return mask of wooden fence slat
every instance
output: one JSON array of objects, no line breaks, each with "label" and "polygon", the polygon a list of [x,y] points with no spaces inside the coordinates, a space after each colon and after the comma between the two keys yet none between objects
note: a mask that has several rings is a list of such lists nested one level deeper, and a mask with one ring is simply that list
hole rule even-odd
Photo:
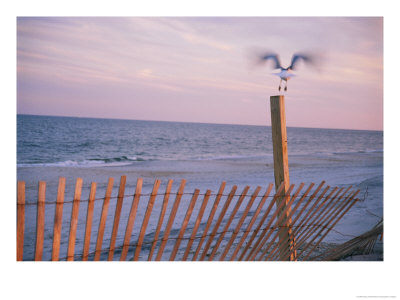
[{"label": "wooden fence slat", "polygon": [[17,245],[16,249],[17,255],[17,261],[22,261],[23,259],[24,236],[25,226],[25,182],[23,181],[18,181],[17,186]]},{"label": "wooden fence slat", "polygon": [[[318,237],[322,235],[325,230],[327,230],[325,234],[329,233],[329,232],[331,228],[328,227],[331,222],[335,220],[337,217],[344,209],[349,204],[351,204],[351,201],[358,192],[350,192],[350,193],[343,202],[338,204],[329,214],[327,218],[325,220],[326,224],[325,222],[323,226],[316,234],[316,232],[319,228],[319,226],[311,230],[312,232],[307,236],[309,237],[313,236],[311,240],[307,241],[307,238],[304,238],[304,242],[305,246],[302,249],[301,255],[302,253],[303,255],[306,251]],[[305,258],[309,258],[308,257],[316,247],[313,247]],[[318,246],[319,242],[314,245]],[[340,217],[336,220],[338,220],[342,217]],[[334,227],[333,225],[332,228]]]},{"label": "wooden fence slat", "polygon": [[[349,190],[348,188],[334,203],[334,201],[339,194],[339,192],[335,195],[333,199],[326,205],[320,213],[320,214],[315,217],[309,224],[310,224],[305,230],[305,235],[304,239],[306,240],[307,239],[312,235],[314,231],[314,227],[319,227],[319,223],[324,224],[323,222],[328,219],[331,214],[335,211],[340,208],[340,200],[346,195]],[[350,193],[347,198],[347,199],[351,197],[351,193]],[[307,233],[306,230],[307,230],[309,231]]]},{"label": "wooden fence slat", "polygon": [[[308,224],[304,229],[303,231],[299,232],[298,236],[298,240],[300,240],[304,237],[305,241],[309,236],[309,234],[316,225],[314,224],[318,224],[318,221],[321,216],[331,205],[335,206],[337,204],[333,204],[333,200],[335,199],[338,194],[338,192],[333,199],[329,203],[328,201],[334,192],[336,192],[338,188],[336,186],[325,198],[325,200],[320,203],[317,208],[316,208],[305,222],[307,224]],[[323,192],[319,198],[323,197],[324,193],[325,192]],[[328,202],[327,204],[328,205],[324,206],[326,202]],[[317,213],[320,211],[319,215]]]},{"label": "wooden fence slat", "polygon": [[197,258],[201,249],[203,243],[210,227],[215,214],[224,190],[226,183],[227,182],[223,181],[216,196],[212,209],[210,212],[207,223],[203,232],[200,240],[194,255],[192,259],[194,262]]},{"label": "wooden fence slat", "polygon": [[171,189],[172,188],[173,180],[168,180],[168,181],[163,201],[162,208],[160,212],[159,218],[155,234],[150,252],[149,251],[148,261],[151,261],[158,239],[160,233],[164,218],[167,207]]},{"label": "wooden fence slat", "polygon": [[[285,182],[282,182],[281,184],[276,191],[270,204],[262,219],[260,221],[249,242],[243,251],[243,252],[239,258],[239,260],[244,260],[242,259],[248,260],[249,258],[253,253],[253,252],[258,246],[261,240],[261,239],[267,230],[269,230],[269,226],[266,226],[265,225],[266,218],[268,217],[271,211],[273,203],[277,204],[277,201],[280,196],[284,190],[285,188]],[[255,239],[262,226],[265,226],[265,227],[261,232],[259,237],[256,241]],[[244,255],[250,247],[251,245],[251,249],[249,253],[245,259]],[[273,218],[271,217],[270,223],[272,223]],[[253,245],[253,241],[255,241],[254,247]],[[277,213],[277,210],[274,211]]]},{"label": "wooden fence slat", "polygon": [[[320,202],[330,188],[329,184],[328,186],[325,187],[325,188],[321,193],[313,205],[306,214],[303,219],[305,220],[304,223],[305,224],[311,224],[309,223],[320,207],[322,207]],[[297,235],[297,239],[300,239],[300,235]]]},{"label": "wooden fence slat", "polygon": [[235,249],[230,259],[230,262],[234,260],[238,252],[241,248],[246,238],[250,232],[250,231],[263,207],[273,187],[273,184],[269,184],[269,185],[264,195],[260,201],[254,214],[245,231],[241,239]]},{"label": "wooden fence slat", "polygon": [[67,254],[67,261],[73,261],[74,259],[75,242],[76,238],[76,233],[78,221],[79,209],[80,201],[82,186],[83,181],[82,178],[77,178],[75,188],[71,218],[70,226],[69,239]]},{"label": "wooden fence slat", "polygon": [[38,196],[37,209],[36,239],[35,256],[35,261],[41,261],[42,259],[43,251],[44,233],[45,211],[45,202],[46,182],[44,181],[40,181],[39,184]]},{"label": "wooden fence slat", "polygon": [[239,261],[242,261],[245,255],[252,245],[256,237],[262,226],[265,222],[266,219],[269,215],[272,208],[276,202],[278,195],[280,195],[285,186],[283,181],[280,186],[278,188],[272,200],[268,206],[267,209],[259,223],[252,235],[249,241],[243,250],[240,256],[239,257]]},{"label": "wooden fence slat", "polygon": [[82,258],[83,262],[88,260],[89,251],[90,247],[91,233],[93,217],[94,203],[96,192],[97,185],[96,182],[92,182],[91,185],[88,204],[85,231],[84,246]]},{"label": "wooden fence slat", "polygon": [[63,209],[66,178],[64,177],[60,177],[59,180],[58,188],[56,205],[55,210],[54,224],[53,235],[52,258],[52,261],[58,261],[59,259],[60,243],[61,239],[62,219]]},{"label": "wooden fence slat", "polygon": [[[284,216],[291,208],[291,200],[287,205],[286,199],[283,199],[279,204],[275,211],[270,220],[263,231],[262,232],[258,240],[255,245],[255,246],[250,253],[247,260],[254,260],[257,255],[267,240],[270,234],[268,234],[267,233],[267,232],[271,233],[272,232],[271,227],[272,223],[279,217],[279,219]],[[294,184],[292,184],[287,191],[284,196],[282,196],[282,192],[278,194],[278,193],[275,194],[279,197],[276,198],[282,198],[282,197],[286,198],[290,197],[290,193],[291,193],[294,187]],[[268,235],[266,236],[268,237],[264,238],[266,234]],[[278,220],[277,224],[279,224],[279,220]]]},{"label": "wooden fence slat", "polygon": [[[302,237],[298,239],[298,245],[296,245],[296,248],[301,249],[302,253],[303,253],[305,249],[304,246],[302,246],[306,244],[305,248],[309,246],[305,243],[307,243],[307,239],[318,229],[318,225],[317,228],[311,227],[311,225],[304,224],[306,225],[303,226],[304,228],[302,232],[301,231]],[[329,214],[329,216],[332,216],[331,212],[335,212],[340,206],[339,202],[345,194],[349,191],[351,187],[350,187],[346,190],[341,195],[335,202],[331,201],[330,202],[324,210],[324,213],[322,217],[323,218]],[[335,195],[336,198],[338,194],[339,195],[340,191]],[[351,196],[351,192],[350,194],[349,198]],[[336,205],[339,204],[338,206]]]},{"label": "wooden fence slat", "polygon": [[200,224],[206,207],[211,193],[211,190],[207,190],[204,197],[197,219],[196,219],[194,227],[191,235],[186,248],[184,255],[182,259],[184,261],[186,261],[191,249],[193,243],[196,236],[197,231]]},{"label": "wooden fence slat", "polygon": [[[286,214],[287,216],[283,222],[281,228],[278,227],[279,241],[280,244],[285,245],[285,247],[289,249],[293,249],[295,244],[295,238],[292,234],[293,230],[292,224],[293,225],[292,215],[294,214],[293,210],[289,208],[289,209]],[[290,261],[296,261],[297,259],[297,255],[296,257],[297,252],[294,250],[291,254],[288,259]],[[298,194],[303,187],[304,187],[304,183],[301,183],[297,191],[294,196],[294,198],[297,198]],[[283,250],[279,251],[281,258],[283,258]],[[280,242],[284,240],[286,238],[288,242],[284,243]],[[279,219],[278,221],[278,226],[281,225]],[[285,201],[290,202],[288,197]],[[292,199],[291,203],[293,203]]]},{"label": "wooden fence slat", "polygon": [[[308,244],[310,245],[317,237],[322,236],[319,240],[309,252],[307,256],[304,257],[304,260],[306,260],[321,242],[330,231],[330,230],[336,226],[336,225],[347,212],[354,206],[357,201],[357,199],[353,202],[354,197],[358,194],[360,190],[357,190],[356,192],[352,194],[350,198],[343,206],[340,210],[336,212],[334,216],[331,219],[325,226],[325,228],[321,229],[319,233],[314,236],[313,240]],[[329,225],[336,217],[336,221],[333,224],[331,228],[328,227]],[[326,229],[328,230],[322,235],[322,232]],[[347,206],[348,206],[345,210],[343,209]],[[341,213],[340,217],[337,215]],[[304,248],[303,253],[305,250]]]},{"label": "wooden fence slat", "polygon": [[[308,235],[304,236],[303,235],[307,230],[308,232],[308,228],[310,225],[305,224],[306,216],[304,216],[299,225],[296,229],[295,233],[298,238],[297,239],[297,243],[295,246],[295,250],[299,249],[303,246],[306,241],[308,237]],[[335,207],[336,203],[338,203],[343,196],[343,195],[347,193],[348,189],[342,194],[336,202],[333,202],[343,189],[344,188],[341,188],[327,206],[328,207],[330,206]],[[285,253],[286,257],[290,253]],[[327,210],[330,211],[331,207]]]},{"label": "wooden fence slat", "polygon": [[[312,203],[313,200],[317,195],[322,188],[325,183],[325,181],[322,181],[319,186],[318,186],[314,192],[309,198],[305,205],[302,208],[300,212],[295,218],[293,222],[293,224],[296,224],[294,229],[292,233],[293,236],[297,236],[298,231],[301,230],[303,224],[305,219],[318,203],[318,201],[315,201],[311,208],[310,207],[305,217],[303,214],[303,213],[308,206],[308,205]],[[297,222],[300,217],[303,217],[300,221],[298,225]]]},{"label": "wooden fence slat", "polygon": [[195,189],[195,190],[185,216],[185,217],[183,221],[174,247],[169,260],[174,261],[181,242],[192,213],[200,191],[199,189]]},{"label": "wooden fence slat", "polygon": [[224,205],[219,217],[210,235],[199,261],[203,261],[210,247],[213,240],[224,217],[233,197],[235,196],[235,193],[237,189],[237,185],[234,185],[231,190]]},{"label": "wooden fence slat", "polygon": [[125,188],[126,182],[126,177],[124,174],[120,179],[119,191],[118,194],[116,207],[115,211],[113,227],[110,242],[108,258],[108,261],[112,261],[115,249],[115,244],[117,236],[120,218],[122,206],[123,205]]},{"label": "wooden fence slat", "polygon": [[312,227],[318,219],[322,214],[330,205],[336,198],[339,195],[340,191],[333,197],[331,201],[329,201],[334,193],[340,188],[336,187],[331,190],[331,191],[325,198],[315,211],[314,214],[313,219],[310,218],[310,222],[309,223]]},{"label": "wooden fence slat", "polygon": [[156,179],[154,183],[153,189],[148,203],[145,215],[143,219],[142,225],[141,227],[139,236],[133,260],[136,261],[138,260],[143,242],[146,230],[151,214],[154,204],[155,199],[157,195],[158,191],[161,181],[157,179]]},{"label": "wooden fence slat", "polygon": [[351,191],[344,200],[345,201],[341,202],[340,201],[343,196],[343,195],[328,209],[323,214],[318,221],[321,222],[321,225],[317,224],[317,226],[312,226],[312,224],[310,225],[307,233],[303,238],[304,241],[307,241],[321,226],[322,228],[314,237],[311,241],[307,243],[307,246],[303,248],[303,252],[311,243],[316,238],[321,235],[323,231],[327,228],[330,222],[332,222],[337,215],[341,211],[343,210],[346,205],[350,202],[353,197],[357,192]]},{"label": "wooden fence slat", "polygon": [[[357,248],[361,250],[369,243],[372,242],[370,245],[372,248],[363,250],[372,251],[373,249],[373,243],[374,245],[381,234],[383,229],[383,222],[382,224],[383,218],[381,221],[377,224],[370,230],[336,247],[317,255],[310,258],[310,261],[320,260],[329,261],[333,261],[343,257],[343,255],[349,254]],[[360,199],[355,199],[356,204]]]},{"label": "wooden fence slat", "polygon": [[212,261],[225,235],[228,230],[230,225],[240,206],[246,196],[248,191],[250,187],[246,186],[240,196],[232,212],[219,237],[208,259],[210,261]]},{"label": "wooden fence slat", "polygon": [[123,246],[120,258],[120,262],[125,260],[128,253],[131,236],[134,225],[134,223],[139,202],[140,198],[143,181],[142,177],[137,179],[135,194],[131,207],[129,216],[125,233]]},{"label": "wooden fence slat", "polygon": [[[280,195],[279,198],[287,198],[282,200],[271,218],[270,222],[266,225],[267,231],[263,232],[260,237],[260,241],[261,241],[251,257],[250,260],[256,260],[257,256],[261,250],[264,245],[268,242],[268,240],[273,233],[275,228],[279,228],[282,224],[286,224],[282,222],[284,218],[288,218],[288,212],[292,210],[291,206],[296,196],[290,197],[290,194],[294,187],[293,183],[289,188],[284,196]],[[287,247],[288,245],[286,241],[279,239],[279,243],[283,243]],[[276,221],[276,225],[272,225],[274,219]],[[289,202],[286,200],[290,198]],[[257,259],[260,260],[261,256]],[[291,245],[288,246],[291,247]]]},{"label": "wooden fence slat", "polygon": [[[297,203],[295,207],[291,210],[286,218],[282,223],[289,227],[290,236],[289,237],[289,241],[292,241],[288,248],[284,243],[279,242],[274,245],[273,243],[280,235],[283,228],[278,226],[278,230],[272,239],[264,252],[267,253],[270,248],[271,250],[268,256],[272,253],[276,252],[280,257],[283,261],[285,249],[290,252],[289,257],[284,260],[289,259],[292,261],[297,261],[297,253],[294,249],[295,243],[297,242],[297,238],[292,234],[293,230],[293,224],[292,217],[299,207],[305,197],[303,193],[303,196]],[[304,183],[301,183],[292,198],[296,199],[298,195],[304,186]],[[262,257],[261,255],[260,261]]]},{"label": "wooden fence slat", "polygon": [[95,253],[94,257],[94,261],[96,261],[100,260],[102,250],[102,246],[104,234],[106,223],[109,205],[113,187],[114,182],[114,178],[110,177],[108,181],[107,187],[103,203],[100,221],[99,223],[97,239]]},{"label": "wooden fence slat", "polygon": [[[298,233],[299,239],[299,247],[306,243],[307,239],[311,236],[316,229],[314,229],[315,227],[310,224],[304,226],[303,231],[302,231]],[[331,215],[330,211],[331,212],[337,210],[337,205],[343,197],[350,189],[350,186],[335,202],[331,201],[324,210],[322,215],[319,220],[324,219],[327,215]],[[307,224],[308,220],[307,220],[303,223]],[[338,195],[337,193],[336,196]]]},{"label": "wooden fence slat", "polygon": [[[273,247],[273,243],[279,236],[280,238],[281,231],[285,231],[287,230],[283,227],[292,226],[292,223],[289,221],[301,203],[297,203],[297,205],[292,209],[290,208],[289,214],[284,214],[280,215],[277,221],[276,226],[278,229],[273,238],[269,241],[268,245],[264,251],[260,256],[258,260],[261,260],[263,256],[265,256],[270,248]],[[283,258],[283,248],[293,249],[295,240],[296,239],[292,238],[293,244],[288,247],[287,243],[282,243],[279,238],[279,241],[274,247],[279,250],[277,251],[281,258]],[[304,186],[304,183],[301,183],[297,189],[295,193],[287,204],[291,207],[298,195]],[[296,251],[291,251],[292,261],[296,260]],[[271,234],[273,234],[273,230],[270,230],[269,235],[265,239],[266,242]]]},{"label": "wooden fence slat", "polygon": [[160,261],[165,247],[168,240],[169,234],[173,224],[173,222],[175,218],[183,193],[186,182],[186,180],[182,179],[181,182],[179,189],[177,193],[173,207],[170,215],[164,235],[161,242],[159,250],[156,257],[156,261]]},{"label": "wooden fence slat", "polygon": [[[291,234],[293,239],[295,236],[297,241],[296,243],[298,244],[297,232],[302,228],[302,226],[304,219],[301,220],[299,225],[297,222],[302,215],[303,217],[303,213],[321,189],[325,183],[325,181],[322,181],[316,189],[303,206],[301,210],[296,216],[292,222],[294,230],[293,230]],[[312,182],[306,191],[303,195],[301,199],[301,201],[306,197],[314,185]],[[288,259],[290,256],[290,249],[287,249],[287,253],[284,253],[285,258],[284,260]],[[299,248],[297,246],[299,245],[295,245],[294,249],[295,249]]]},{"label": "wooden fence slat", "polygon": [[[271,250],[270,254],[268,255],[271,256],[275,251],[277,256],[278,255],[285,260],[289,259],[289,257],[293,255],[295,261],[296,259],[297,261],[297,254],[295,249],[294,251],[294,247],[290,247],[285,250],[290,252],[290,254],[288,257],[284,257],[285,254],[282,248],[283,245],[279,245],[279,243],[277,243]],[[290,213],[288,217],[289,218],[291,218],[298,209],[309,192],[314,185],[312,182],[306,191],[297,203],[296,205]],[[304,183],[301,183],[299,187],[294,196],[296,199],[300,191],[304,186]],[[294,241],[294,244],[297,243],[297,238],[295,239],[293,235],[293,231],[292,231],[290,239]],[[292,227],[296,225],[293,221],[291,224]],[[275,235],[273,239],[274,240],[276,239],[277,235]],[[268,256],[266,260],[268,260]],[[272,242],[271,245],[269,246],[272,246]]]},{"label": "wooden fence slat", "polygon": [[[238,234],[240,229],[252,206],[261,188],[262,187],[258,186],[252,195],[250,200],[247,205],[239,221],[234,230],[230,239],[228,243],[225,247],[225,249],[221,256],[220,256],[219,260],[222,261],[224,260],[237,235]],[[230,227],[226,228],[229,229],[229,228]]]},{"label": "wooden fence slat", "polygon": [[[312,202],[312,201],[317,194],[325,183],[323,180],[314,192],[308,199],[301,209],[300,211],[292,221],[293,228],[294,228],[291,234],[293,238],[296,236],[295,234],[298,228],[300,228],[300,225],[296,225],[298,220],[302,215],[305,210]],[[313,183],[311,183],[304,194],[300,200],[302,202],[305,197],[307,197],[308,194],[311,190],[315,184]]]}]

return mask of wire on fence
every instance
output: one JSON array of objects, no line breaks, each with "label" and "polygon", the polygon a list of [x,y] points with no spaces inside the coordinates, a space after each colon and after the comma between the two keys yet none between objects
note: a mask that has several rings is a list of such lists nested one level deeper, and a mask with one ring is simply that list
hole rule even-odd
[{"label": "wire on fence", "polygon": [[[177,193],[159,193],[155,194],[149,193],[140,193],[140,196],[153,196],[164,197],[167,195],[176,195]],[[99,201],[103,200],[106,198],[104,197],[101,197],[90,200],[88,199],[80,199],[80,202]],[[26,201],[24,205],[29,205],[33,206],[38,205],[38,202],[30,201]],[[212,193],[208,195],[211,196],[218,196],[227,197],[230,195],[228,194],[222,194]],[[53,205],[58,203],[57,201],[46,201],[45,204],[48,205]],[[63,202],[59,202],[60,205],[61,204],[72,203],[75,201],[73,200],[66,200]],[[123,197],[124,198],[134,197],[137,195],[133,194],[128,194]],[[110,196],[112,197],[108,197],[108,199],[113,200],[117,199],[120,197],[118,196]],[[181,195],[189,195],[193,197],[194,193],[179,193]],[[360,202],[364,202],[365,198],[360,199],[360,198],[355,199]],[[205,193],[199,193],[198,196],[204,196],[207,194]],[[273,198],[276,196],[274,195],[268,195],[267,198]],[[330,196],[324,196],[320,198],[323,199],[330,198]],[[259,195],[254,198],[262,198],[265,196],[261,195]],[[303,197],[306,199],[312,197],[311,195]],[[292,197],[295,195],[293,194],[288,197]]]},{"label": "wire on fence", "polygon": [[[260,232],[267,230],[279,231],[282,228],[289,228],[287,227],[293,228],[308,227],[315,226],[318,230],[318,228],[322,228],[332,230],[344,236],[357,237],[353,235],[347,235],[340,232],[334,229],[323,224],[306,224],[308,225],[303,224],[303,225],[278,226],[267,227],[263,227],[259,229],[247,230],[241,230],[237,233],[243,234],[249,233]],[[215,233],[210,233],[203,235],[198,235],[194,237],[170,237],[165,241],[175,240],[179,239],[183,241],[184,240],[196,240],[212,236],[216,236],[228,233],[236,233],[234,230],[226,230],[224,231],[219,231]],[[110,247],[104,248],[90,252],[84,256],[91,256],[99,252],[100,250],[100,254],[107,253],[111,250],[116,251],[114,250],[119,250],[126,246],[131,247],[136,247],[140,244],[136,242],[134,243],[124,244],[111,248]],[[148,241],[144,241],[140,243],[141,246],[149,244],[157,243],[164,240],[163,238],[157,238],[159,239]],[[82,258],[85,254],[74,254],[73,258]],[[66,260],[69,256],[65,256],[59,260]]]},{"label": "wire on fence", "polygon": [[[75,224],[76,222],[79,204],[81,202],[88,202],[93,204],[93,201],[103,201],[102,217],[101,227],[99,227],[98,239],[95,251],[90,253],[88,245],[83,254],[74,254],[74,250],[68,251],[67,257],[62,259],[71,260],[75,258],[84,257],[86,258],[94,254],[96,260],[100,258],[100,254],[106,251],[113,251],[121,249],[124,254],[123,258],[121,254],[121,259],[125,260],[129,247],[138,247],[139,251],[135,251],[135,258],[140,254],[140,248],[144,245],[157,243],[161,240],[163,245],[170,240],[178,240],[173,251],[178,250],[180,241],[185,240],[193,241],[199,239],[201,244],[205,237],[209,237],[207,244],[203,251],[202,260],[206,254],[213,239],[217,234],[221,237],[218,240],[217,245],[210,257],[211,260],[223,238],[226,233],[232,233],[232,236],[228,244],[228,248],[224,251],[223,258],[225,256],[234,239],[239,237],[238,234],[242,234],[242,237],[250,233],[253,234],[249,242],[249,246],[260,231],[260,236],[255,240],[257,252],[268,240],[271,244],[265,251],[265,252],[269,249],[279,233],[285,228],[293,229],[297,233],[301,233],[303,243],[314,236],[310,243],[314,241],[317,236],[321,235],[324,230],[327,230],[322,237],[319,242],[329,233],[341,218],[359,199],[352,199],[360,192],[358,191],[347,194],[350,187],[343,193],[341,188],[326,206],[325,202],[332,197],[332,195],[338,188],[334,187],[329,194],[325,195],[325,193],[331,188],[327,185],[317,198],[316,196],[326,181],[322,181],[318,188],[310,195],[308,194],[314,185],[313,182],[297,203],[296,208],[299,207],[303,200],[308,199],[307,203],[302,203],[303,207],[297,216],[293,223],[287,224],[288,220],[282,220],[284,212],[280,216],[279,212],[285,202],[277,199],[282,199],[284,200],[290,198],[290,203],[294,202],[304,185],[302,183],[294,194],[291,193],[294,186],[293,183],[285,195],[281,195],[283,184],[283,182],[274,195],[270,195],[268,191],[263,195],[258,195],[258,191],[262,187],[258,187],[252,196],[246,194],[249,186],[246,187],[242,194],[235,195],[237,186],[233,186],[232,190],[229,194],[223,193],[225,184],[224,181],[218,193],[213,193],[209,190],[205,193],[200,194],[198,189],[194,193],[183,192],[184,180],[182,180],[181,186],[177,193],[171,193],[169,188],[163,193],[158,193],[153,189],[153,193],[141,193],[142,179],[138,180],[138,186],[134,194],[127,194],[121,193],[121,183],[118,196],[111,196],[112,188],[112,183],[108,186],[106,196],[97,198],[93,197],[88,199],[84,199],[80,200],[81,189],[81,185],[76,185],[76,191],[78,190],[79,197],[76,199],[64,201],[44,201],[44,193],[38,202],[25,202],[17,203],[19,208],[23,205],[37,206],[39,209],[39,204],[44,210],[44,204],[61,204],[72,203],[76,209],[76,217],[71,217],[71,224]],[[184,229],[189,219],[185,220],[183,224],[178,237],[168,237],[169,232],[160,239],[157,234],[152,241],[143,241],[148,219],[144,219],[141,229],[140,237],[136,243],[130,243],[130,238],[135,218],[139,196],[149,197],[153,200],[148,203],[148,210],[150,206],[149,218],[153,206],[155,196],[164,197],[164,202],[167,197],[177,194],[174,206],[176,209],[170,214],[167,228],[171,225],[174,220],[176,212],[178,208],[180,199],[183,195],[189,195],[193,197],[204,196],[204,197],[217,196],[216,199],[223,197],[228,197],[216,224],[213,230],[207,234],[207,231],[203,232],[205,234],[197,235],[194,231],[190,237],[184,237]],[[110,199],[119,199],[118,203],[123,203],[119,200],[132,197],[132,204],[131,213],[129,217],[123,245],[114,247],[115,243],[110,243],[109,248],[102,249],[101,245],[103,241],[104,228],[106,220],[103,215],[106,216]],[[271,219],[266,226],[262,227],[264,221],[260,221],[256,229],[251,230],[251,226],[246,227],[246,229],[239,229],[242,227],[228,228],[241,203],[244,197],[251,197],[251,203],[257,198],[265,199],[260,201],[261,204],[267,197],[272,199],[268,207],[269,207],[261,219],[264,220],[267,216],[271,217]],[[237,202],[234,210],[225,226],[223,231],[218,231],[219,224],[224,216],[225,212],[229,205],[230,201],[234,197],[240,197],[238,202]],[[304,210],[314,197],[316,199],[314,203],[302,220],[296,225],[296,221],[302,214]],[[269,215],[270,210],[274,203],[278,205],[273,215]],[[248,216],[248,209],[241,218],[242,222]],[[321,219],[318,215],[318,219],[313,215],[320,210],[319,215],[323,214]],[[258,213],[256,213],[252,218],[250,224],[256,220]],[[364,202],[368,194],[368,187],[364,194]],[[344,236],[351,236],[342,233],[334,229],[334,231]],[[249,255],[252,257],[258,254],[253,251]],[[338,193],[342,193],[341,195],[335,202],[331,202],[340,194]],[[41,182],[43,191],[45,188],[45,182]],[[269,184],[269,191],[272,189],[273,185]],[[216,209],[217,200],[212,207]],[[44,215],[39,221],[44,222]],[[211,224],[210,217],[206,224]],[[342,215],[342,210],[347,207],[345,212]],[[345,195],[346,196],[341,203],[341,198]],[[265,233],[269,230],[268,234],[264,239]],[[274,237],[271,237],[272,233],[276,233]],[[39,241],[40,247],[44,243]],[[329,224],[333,221],[335,221],[332,226]],[[122,189],[124,190],[125,186],[124,182]],[[117,233],[113,233],[114,239]],[[310,217],[309,214],[313,211],[314,211]],[[351,202],[353,203],[349,206],[347,205]],[[134,213],[132,218],[132,208]],[[279,235],[279,240],[281,240],[281,235]],[[287,207],[292,206],[289,203]],[[276,224],[271,222],[275,220]],[[314,233],[318,230],[321,230],[317,233]],[[72,244],[74,245],[74,240],[72,240]],[[83,179],[79,179],[81,183]],[[65,192],[61,192],[62,196]],[[106,210],[104,210],[105,204],[106,206]],[[88,216],[89,214],[89,206],[88,208]],[[263,253],[261,257],[263,257],[265,253]],[[320,203],[317,208],[317,203]],[[301,231],[296,230],[301,228]],[[196,256],[198,250],[196,250]],[[377,217],[375,214],[371,213]],[[160,252],[162,256],[162,251]],[[117,225],[119,220],[118,218]]]}]

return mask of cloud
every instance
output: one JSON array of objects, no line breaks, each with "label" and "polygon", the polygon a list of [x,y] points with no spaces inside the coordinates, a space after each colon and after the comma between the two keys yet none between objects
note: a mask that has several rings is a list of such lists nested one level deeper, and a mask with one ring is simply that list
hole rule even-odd
[{"label": "cloud", "polygon": [[217,42],[200,36],[197,36],[193,34],[183,34],[183,38],[190,43],[193,44],[197,45],[198,44],[209,46],[220,50],[226,50],[228,51],[232,49],[233,47],[229,45]]},{"label": "cloud", "polygon": [[[86,18],[82,17],[28,18],[22,17],[17,19],[17,51],[18,101],[26,101],[30,97],[32,103],[41,99],[39,106],[54,100],[58,92],[75,94],[89,87],[85,92],[85,101],[92,102],[94,108],[99,95],[118,94],[118,90],[126,90],[125,97],[141,95],[150,106],[155,100],[151,97],[156,97],[166,102],[173,102],[176,97],[195,107],[199,116],[207,114],[207,107],[198,103],[206,98],[212,100],[231,113],[226,115],[239,116],[245,105],[256,105],[256,101],[277,93],[279,79],[266,67],[249,70],[245,49],[253,47],[267,48],[280,53],[283,65],[288,64],[294,52],[305,49],[320,49],[328,51],[328,57],[321,74],[305,66],[299,68],[297,77],[289,82],[288,98],[297,97],[306,104],[315,104],[314,99],[327,99],[332,107],[346,100],[349,108],[354,110],[360,104],[358,99],[348,99],[348,95],[357,95],[376,108],[383,103],[383,18],[314,18],[254,17],[157,18],[153,17],[129,18]],[[253,115],[242,116],[240,121],[249,124],[255,120],[263,120],[258,111],[254,110]],[[59,106],[72,111],[66,97],[57,97]],[[296,119],[296,124],[306,123],[308,119],[299,115]],[[171,113],[174,108],[166,106],[165,114]],[[118,104],[121,100],[114,96],[113,103]],[[364,121],[371,112],[364,111]],[[238,119],[233,118],[228,122],[235,123]],[[87,110],[88,117],[94,112]],[[38,90],[44,87],[48,92]],[[383,125],[376,123],[377,129]],[[320,121],[323,128],[323,116]],[[127,111],[120,111],[125,116]]]},{"label": "cloud", "polygon": [[153,72],[153,70],[148,68],[144,69],[143,69],[137,72],[137,75],[142,78],[152,78],[156,77],[152,74]]}]

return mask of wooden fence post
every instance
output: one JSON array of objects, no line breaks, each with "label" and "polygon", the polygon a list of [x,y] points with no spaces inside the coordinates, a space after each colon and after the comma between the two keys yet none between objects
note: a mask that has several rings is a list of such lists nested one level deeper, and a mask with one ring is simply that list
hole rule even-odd
[{"label": "wooden fence post", "polygon": [[17,243],[17,261],[22,261],[23,259],[24,234],[25,228],[25,182],[23,181],[18,181],[17,188]]},{"label": "wooden fence post", "polygon": [[77,178],[75,186],[75,190],[74,194],[72,210],[71,215],[70,227],[68,243],[67,256],[67,261],[72,261],[74,260],[74,256],[76,237],[77,228],[78,224],[79,208],[82,188],[83,180],[82,178]]},{"label": "wooden fence post", "polygon": [[65,177],[59,177],[59,181],[58,188],[56,205],[55,212],[54,221],[53,238],[52,257],[52,261],[58,261],[59,259],[60,244],[61,240],[62,219],[64,199],[66,179]]},{"label": "wooden fence post", "polygon": [[97,186],[96,182],[92,182],[91,184],[87,210],[86,221],[85,232],[84,245],[83,250],[82,261],[87,261],[88,259],[90,246],[90,242],[92,229],[93,214],[94,208],[94,204],[96,193]]},{"label": "wooden fence post", "polygon": [[[284,188],[282,192],[282,197],[278,198],[276,203],[278,207],[282,200],[283,201],[289,202],[290,197],[283,197],[289,188],[290,184],[288,158],[286,124],[284,95],[270,96],[271,124],[273,148],[274,170],[275,182],[276,190],[283,181],[284,183]],[[287,218],[283,218],[283,224],[276,224],[279,226],[287,226],[287,230],[282,230],[279,236],[279,244],[287,243],[287,248],[294,248],[294,240],[291,236],[291,219],[284,220]],[[296,253],[294,252],[289,258],[289,260],[296,260]],[[290,213],[290,209],[286,210],[288,216]]]},{"label": "wooden fence post", "polygon": [[43,251],[45,220],[45,200],[46,186],[46,182],[44,181],[39,181],[38,196],[37,209],[36,232],[36,236],[35,257],[35,261],[41,261],[42,259]]}]

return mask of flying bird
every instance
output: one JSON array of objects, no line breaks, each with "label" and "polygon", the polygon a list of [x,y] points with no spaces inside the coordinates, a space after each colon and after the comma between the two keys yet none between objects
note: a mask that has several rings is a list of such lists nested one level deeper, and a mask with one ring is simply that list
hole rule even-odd
[{"label": "flying bird", "polygon": [[275,65],[274,69],[280,69],[280,73],[273,73],[273,74],[278,76],[281,78],[278,90],[280,91],[281,89],[282,80],[286,82],[285,83],[284,91],[287,91],[287,81],[292,77],[296,75],[291,71],[295,69],[299,61],[302,60],[307,63],[311,63],[314,61],[313,60],[312,56],[308,55],[300,54],[294,54],[292,58],[291,63],[289,67],[285,68],[282,67],[278,55],[273,53],[268,53],[259,56],[259,63],[263,63],[268,60],[272,60],[273,61]]}]

